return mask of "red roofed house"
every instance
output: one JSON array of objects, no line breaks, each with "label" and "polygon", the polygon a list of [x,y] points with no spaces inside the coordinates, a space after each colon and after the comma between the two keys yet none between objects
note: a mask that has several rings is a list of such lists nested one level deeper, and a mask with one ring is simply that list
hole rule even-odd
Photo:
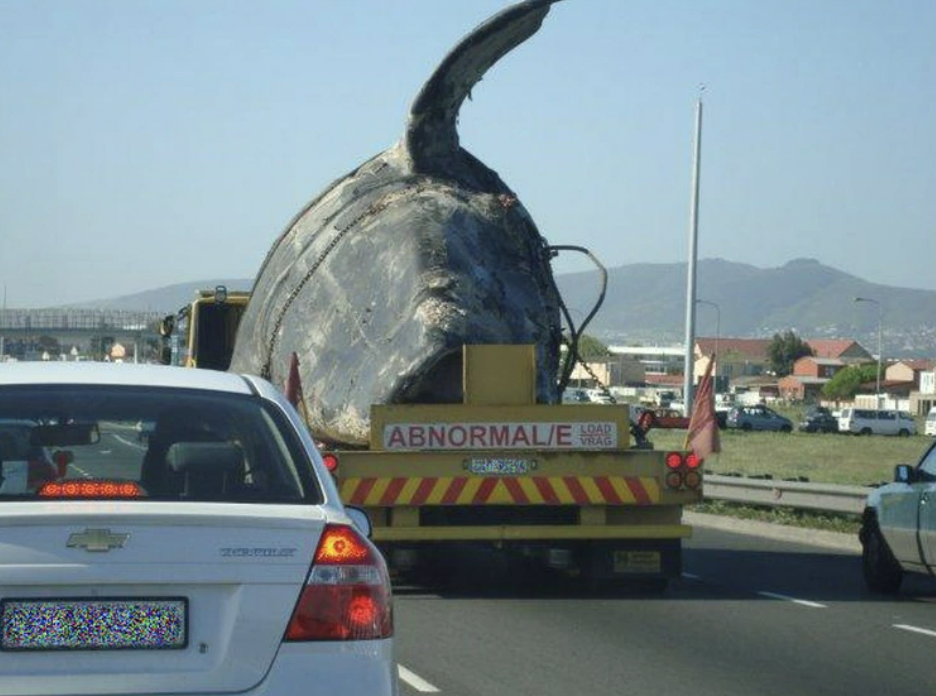
[{"label": "red roofed house", "polygon": [[884,371],[884,379],[888,381],[901,382],[912,382],[914,389],[920,389],[920,379],[921,373],[933,371],[936,366],[936,361],[929,359],[905,359],[889,364]]},{"label": "red roofed house", "polygon": [[769,367],[768,349],[773,339],[700,338],[696,340],[694,369],[697,375],[704,374],[710,355],[714,352],[718,353],[712,372],[734,384],[747,384],[758,389],[761,394],[777,393],[780,397],[796,400],[817,399],[822,386],[840,369],[848,365],[871,361],[875,358],[857,342],[849,339],[810,339],[805,341],[815,354],[802,358],[794,364],[793,373],[779,380],[765,380]]},{"label": "red roofed house", "polygon": [[790,400],[798,400],[819,401],[822,388],[837,372],[854,361],[847,361],[837,357],[805,356],[794,362],[792,374],[778,380],[778,388],[781,397]]},{"label": "red roofed house", "polygon": [[769,362],[767,350],[773,339],[744,339],[719,337],[718,339],[710,338],[696,338],[694,350],[694,373],[698,376],[704,375],[711,355],[717,353],[712,373],[728,381],[743,377],[752,377],[764,375],[767,371]]},{"label": "red roofed house", "polygon": [[850,358],[860,360],[871,360],[875,357],[855,341],[850,339],[806,339],[805,341],[812,350],[815,357],[820,358],[841,358],[846,359]]}]

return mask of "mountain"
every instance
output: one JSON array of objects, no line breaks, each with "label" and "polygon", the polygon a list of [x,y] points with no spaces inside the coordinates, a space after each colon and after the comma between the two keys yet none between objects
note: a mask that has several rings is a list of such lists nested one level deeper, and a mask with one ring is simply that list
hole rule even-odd
[{"label": "mountain", "polygon": [[[718,309],[702,302],[697,306],[695,330],[696,336],[767,337],[790,329],[803,338],[854,338],[873,353],[877,353],[878,308],[880,313],[884,355],[900,357],[931,357],[936,355],[936,291],[909,289],[874,284],[810,259],[796,259],[776,268],[764,268],[718,259],[700,260],[696,267],[697,298],[716,305]],[[685,332],[687,268],[685,263],[659,264],[637,263],[609,269],[606,297],[599,312],[585,331],[608,343],[671,345],[682,343]],[[251,289],[253,279],[221,279],[178,284],[131,295],[75,305],[82,308],[174,312],[192,300],[198,290],[224,285],[233,290]],[[597,271],[557,275],[556,282],[575,321],[579,323],[590,312],[600,293],[600,277]],[[854,297],[870,298],[881,304],[855,303]]]},{"label": "mountain", "polygon": [[164,314],[171,314],[192,301],[199,291],[213,288],[222,285],[231,290],[250,290],[254,281],[250,279],[222,279],[198,281],[187,283],[176,284],[128,295],[67,305],[67,308],[158,312]]},{"label": "mountain", "polygon": [[[706,302],[696,305],[695,335],[764,338],[789,330],[804,338],[853,338],[876,354],[879,311],[884,355],[904,357],[930,357],[936,354],[936,291],[909,289],[874,284],[825,265],[813,259],[795,259],[780,267],[765,269],[721,259],[708,259],[696,263],[696,298]],[[609,343],[680,344],[685,334],[687,267],[686,263],[667,264],[632,264],[609,269],[606,297],[598,314],[585,331]],[[557,284],[574,319],[580,320],[590,312],[601,290],[598,271],[557,276]],[[854,302],[856,296],[872,299],[880,304]]]}]

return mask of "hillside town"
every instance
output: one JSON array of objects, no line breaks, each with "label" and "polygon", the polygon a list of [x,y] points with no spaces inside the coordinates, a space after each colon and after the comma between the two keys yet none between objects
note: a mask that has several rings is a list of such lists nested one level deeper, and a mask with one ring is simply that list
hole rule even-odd
[{"label": "hillside town", "polygon": [[[791,374],[779,377],[771,372],[768,351],[772,339],[698,337],[693,346],[693,373],[697,379],[707,371],[711,360],[719,402],[753,404],[792,403],[823,404],[838,408],[842,403],[826,403],[821,390],[840,370],[850,366],[876,364],[879,358],[853,339],[803,339],[814,354],[802,357],[794,362]],[[619,400],[658,406],[681,406],[684,377],[684,348],[680,346],[642,346],[610,345],[610,357],[592,360],[575,368],[570,383],[599,401],[605,392]],[[890,359],[882,355],[880,385],[875,381],[864,384],[854,398],[854,406],[866,408],[886,408],[907,411],[916,416],[925,416],[936,404],[936,359]]]},{"label": "hillside town", "polygon": [[[841,370],[850,366],[876,364],[879,357],[854,339],[804,338],[812,353],[795,361],[790,375],[778,376],[771,371],[768,351],[772,338],[697,337],[693,346],[693,371],[696,381],[705,373],[711,360],[719,404],[823,404],[837,409],[844,404],[825,400],[821,389]],[[0,362],[16,360],[43,360],[159,362],[161,343],[157,327],[162,313],[87,309],[7,310],[0,315]],[[679,345],[618,345],[607,345],[610,356],[577,365],[571,376],[570,386],[589,400],[603,400],[607,398],[644,405],[681,407],[684,379],[685,349]],[[880,385],[875,381],[864,384],[853,400],[856,407],[898,409],[923,418],[936,404],[936,359],[889,358],[886,354],[880,357]]]}]

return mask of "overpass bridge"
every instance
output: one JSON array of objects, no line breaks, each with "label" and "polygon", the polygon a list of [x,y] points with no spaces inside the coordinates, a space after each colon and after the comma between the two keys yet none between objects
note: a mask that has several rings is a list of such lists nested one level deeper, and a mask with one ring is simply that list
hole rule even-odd
[{"label": "overpass bridge", "polygon": [[21,360],[50,359],[78,359],[101,360],[110,357],[116,343],[124,347],[126,359],[144,362],[157,358],[160,341],[158,326],[164,312],[96,309],[57,308],[53,309],[0,309],[0,360],[13,358]]}]

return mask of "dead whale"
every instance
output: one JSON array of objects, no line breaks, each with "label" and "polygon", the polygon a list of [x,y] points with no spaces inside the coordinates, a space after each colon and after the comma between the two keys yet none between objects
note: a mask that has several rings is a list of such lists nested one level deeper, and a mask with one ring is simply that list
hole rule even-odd
[{"label": "dead whale", "polygon": [[461,402],[462,344],[528,343],[537,345],[539,402],[556,402],[561,329],[560,300],[550,265],[550,248],[516,195],[498,175],[460,146],[456,125],[460,105],[489,67],[537,31],[555,0],[532,0],[511,6],[486,21],[460,41],[425,83],[411,108],[402,140],[336,181],[297,214],[271,248],[254,281],[250,302],[240,323],[230,370],[263,375],[279,386],[285,382],[292,353],[298,354],[305,413],[312,433],[324,442],[354,446],[367,443],[371,403],[452,403]]}]

